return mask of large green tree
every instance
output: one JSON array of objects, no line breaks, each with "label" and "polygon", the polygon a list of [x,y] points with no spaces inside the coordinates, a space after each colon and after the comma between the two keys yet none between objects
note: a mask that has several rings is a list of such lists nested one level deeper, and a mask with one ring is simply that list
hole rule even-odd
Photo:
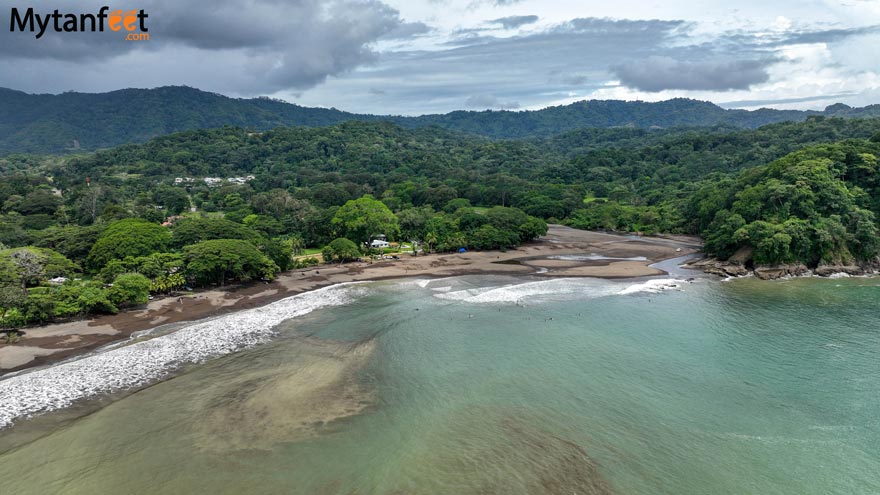
[{"label": "large green tree", "polygon": [[169,246],[171,238],[167,228],[141,219],[132,218],[117,221],[108,226],[91,249],[88,259],[88,265],[93,270],[98,270],[112,259],[124,259],[129,256],[134,257],[145,256],[157,252],[165,251]]},{"label": "large green tree", "polygon": [[199,284],[215,284],[224,285],[228,282],[235,281],[248,281],[256,279],[272,280],[280,268],[272,260],[258,250],[256,246],[247,241],[234,239],[219,239],[204,241],[184,248],[184,254],[187,275]]},{"label": "large green tree", "polygon": [[384,235],[390,239],[396,238],[399,231],[398,219],[385,204],[377,200],[371,195],[365,195],[358,199],[348,201],[341,207],[337,211],[331,222],[334,227],[347,238],[361,244],[368,244],[379,235]]},{"label": "large green tree", "polygon": [[171,229],[171,246],[178,248],[207,240],[222,239],[237,239],[258,242],[260,234],[247,226],[222,218],[185,218],[175,222]]},{"label": "large green tree", "polygon": [[341,263],[358,259],[360,256],[360,251],[357,245],[347,238],[337,238],[328,245],[323,248],[322,253],[322,257],[326,263],[337,262]]},{"label": "large green tree", "polygon": [[111,288],[109,292],[109,298],[115,305],[120,306],[139,305],[147,303],[149,299],[150,285],[150,280],[142,274],[136,273],[125,273],[117,276],[114,280]]}]

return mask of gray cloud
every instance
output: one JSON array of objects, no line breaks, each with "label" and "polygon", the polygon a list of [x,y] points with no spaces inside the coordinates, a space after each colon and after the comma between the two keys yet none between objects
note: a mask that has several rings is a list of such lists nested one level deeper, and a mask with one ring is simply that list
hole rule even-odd
[{"label": "gray cloud", "polygon": [[502,109],[511,110],[520,108],[519,102],[503,102],[493,95],[474,95],[466,99],[464,103],[465,107],[471,109]]},{"label": "gray cloud", "polygon": [[[397,51],[385,53],[369,71],[357,71],[307,92],[301,105],[324,100],[333,95],[335,106],[373,113],[388,112],[389,107],[405,113],[443,112],[462,108],[462,103],[475,96],[495,94],[497,101],[473,99],[467,105],[473,108],[500,108],[499,104],[518,104],[523,108],[570,97],[574,85],[579,92],[587,92],[605,87],[611,77],[607,67],[631,57],[645,58],[670,49],[666,47],[676,32],[688,24],[683,21],[636,21],[601,19],[579,19],[536,32],[507,37],[492,37],[469,33],[444,49],[417,51]],[[389,94],[385,97],[371,95],[368,90],[378,85]]]},{"label": "gray cloud", "polygon": [[396,40],[401,40],[413,38],[432,32],[432,28],[426,24],[421,22],[405,22],[407,23],[402,23],[381,37],[381,39]]},{"label": "gray cloud", "polygon": [[[473,108],[533,107],[589,95],[592,91],[609,88],[615,78],[628,87],[649,91],[672,89],[721,91],[748,87],[768,80],[768,69],[783,46],[823,42],[841,50],[857,36],[880,32],[880,26],[828,28],[782,32],[738,31],[707,33],[686,20],[647,20],[580,18],[508,37],[501,31],[529,24],[538,16],[508,16],[480,24],[473,13],[462,14],[462,29],[444,33],[422,22],[405,22],[397,11],[378,0],[249,0],[245,9],[237,0],[143,0],[142,5],[150,14],[151,42],[127,43],[114,34],[48,33],[42,40],[0,28],[0,85],[32,92],[89,91],[182,84],[235,96],[270,94],[302,103],[373,113],[408,113],[443,112],[467,106]],[[61,7],[47,0],[32,0],[31,5],[44,13]],[[504,0],[480,0],[482,5],[502,7],[518,3]],[[445,25],[458,14],[445,13],[430,22]],[[865,71],[875,71],[871,57],[865,57]],[[830,64],[840,64],[840,58],[833,55]]]},{"label": "gray cloud", "polygon": [[880,33],[880,26],[876,25],[856,28],[847,28],[812,31],[798,31],[791,33],[785,33],[777,40],[776,45],[780,45],[810,43],[831,43],[842,40],[848,37],[869,34]]},{"label": "gray cloud", "polygon": [[[132,53],[167,53],[169,58],[186,58],[187,47],[201,51],[200,67],[211,61],[231,71],[246,73],[230,76],[245,84],[237,90],[248,92],[273,92],[284,89],[311,87],[322,82],[329,76],[338,75],[364,64],[374,62],[378,56],[371,44],[383,37],[412,36],[427,29],[423,23],[402,23],[397,11],[377,0],[298,0],[282,2],[277,0],[251,0],[245,8],[235,0],[201,0],[182,2],[175,0],[154,0],[143,5],[149,16],[147,23],[152,40],[145,42],[125,42],[118,33],[48,33],[38,41],[29,33],[11,33],[0,29],[0,59],[32,63],[37,60],[85,61],[121,59]],[[34,6],[36,12],[49,12],[59,6],[39,0]],[[0,85],[9,76],[4,69],[0,74]],[[83,12],[83,7],[70,7],[70,12]],[[175,63],[169,59],[156,68]]]},{"label": "gray cloud", "polygon": [[588,76],[580,74],[572,73],[560,70],[553,70],[548,75],[548,83],[569,86],[581,86],[587,84],[590,80]]},{"label": "gray cloud", "polygon": [[512,16],[504,17],[488,21],[487,22],[491,24],[501,24],[504,29],[513,29],[525,25],[534,23],[538,21],[539,17],[535,15],[526,15],[522,16]]},{"label": "gray cloud", "polygon": [[736,89],[747,89],[752,85],[765,82],[770,78],[766,68],[772,64],[773,60],[741,60],[696,62],[679,60],[666,56],[652,56],[647,58],[613,66],[611,70],[624,86],[644,91],[655,92],[671,89],[724,91]]},{"label": "gray cloud", "polygon": [[637,20],[623,19],[619,20],[604,18],[576,18],[557,26],[553,31],[560,33],[578,33],[600,35],[628,35],[637,37],[642,36],[654,36],[661,35],[665,38],[670,37],[678,31],[688,28],[692,25],[684,20]]}]

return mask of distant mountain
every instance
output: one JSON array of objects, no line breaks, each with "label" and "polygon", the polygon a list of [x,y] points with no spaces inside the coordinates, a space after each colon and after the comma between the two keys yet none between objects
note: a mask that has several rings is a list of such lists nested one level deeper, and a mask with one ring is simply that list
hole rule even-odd
[{"label": "distant mountain", "polygon": [[857,109],[839,103],[828,107],[823,112],[764,109],[754,111],[727,110],[708,102],[685,99],[675,99],[656,103],[590,100],[534,111],[457,111],[446,114],[414,117],[363,115],[333,109],[309,108],[267,98],[236,99],[187,87],[162,87],[154,89],[129,89],[97,94],[68,92],[58,95],[36,95],[0,88],[0,153],[6,154],[15,152],[50,153],[103,148],[131,142],[143,142],[153,137],[184,130],[221,127],[227,125],[263,130],[281,126],[326,126],[348,121],[390,121],[408,128],[432,126],[498,139],[553,136],[581,128],[607,128],[618,127],[649,128],[728,126],[755,128],[766,124],[787,121],[802,121],[811,116],[833,116],[854,118],[880,116],[880,104]]}]

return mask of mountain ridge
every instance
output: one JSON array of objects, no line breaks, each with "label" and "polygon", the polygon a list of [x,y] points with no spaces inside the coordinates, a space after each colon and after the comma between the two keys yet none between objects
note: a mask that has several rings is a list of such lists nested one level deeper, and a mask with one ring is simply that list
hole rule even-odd
[{"label": "mountain ridge", "polygon": [[33,94],[0,87],[0,153],[54,153],[105,148],[122,144],[144,142],[151,138],[184,130],[222,127],[227,125],[264,130],[284,126],[320,127],[348,121],[389,121],[406,128],[434,126],[493,139],[513,139],[550,137],[581,128],[605,128],[626,127],[641,128],[702,127],[728,125],[743,128],[754,128],[771,123],[805,120],[810,117],[841,117],[854,118],[880,116],[880,105],[855,108],[840,103],[831,105],[822,111],[779,110],[766,108],[755,110],[725,109],[711,102],[680,98],[656,102],[609,100],[585,100],[566,105],[548,107],[540,110],[459,110],[447,113],[415,116],[358,114],[331,108],[306,107],[267,97],[234,98],[185,86],[166,86],[152,89],[122,89],[104,93]]}]

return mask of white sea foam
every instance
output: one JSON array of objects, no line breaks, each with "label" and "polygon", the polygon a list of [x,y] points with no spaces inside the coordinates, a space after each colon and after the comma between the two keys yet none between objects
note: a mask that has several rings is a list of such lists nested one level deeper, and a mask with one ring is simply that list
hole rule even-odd
[{"label": "white sea foam", "polygon": [[480,304],[491,303],[518,303],[544,296],[557,296],[576,295],[580,297],[600,297],[614,294],[619,285],[604,281],[598,282],[581,279],[553,279],[548,280],[506,285],[499,287],[489,287],[461,290],[435,294],[433,296],[441,299]]},{"label": "white sea foam", "polygon": [[682,281],[674,279],[654,279],[628,286],[616,294],[623,295],[634,294],[643,292],[652,293],[657,293],[669,290],[679,290],[681,286]]},{"label": "white sea foam", "polygon": [[329,287],[290,297],[262,307],[243,311],[189,325],[175,332],[108,350],[82,358],[0,380],[0,429],[10,426],[16,419],[67,407],[76,401],[115,391],[134,388],[160,379],[182,365],[201,362],[266,342],[273,337],[277,325],[285,320],[304,315],[320,308],[345,304],[356,294],[350,284]]},{"label": "white sea foam", "polygon": [[[439,282],[446,281],[457,278],[458,277],[452,276],[448,277],[425,279],[417,279],[410,282],[417,285],[422,288],[427,288],[433,283]],[[405,284],[409,282],[399,282],[402,284]]]}]

